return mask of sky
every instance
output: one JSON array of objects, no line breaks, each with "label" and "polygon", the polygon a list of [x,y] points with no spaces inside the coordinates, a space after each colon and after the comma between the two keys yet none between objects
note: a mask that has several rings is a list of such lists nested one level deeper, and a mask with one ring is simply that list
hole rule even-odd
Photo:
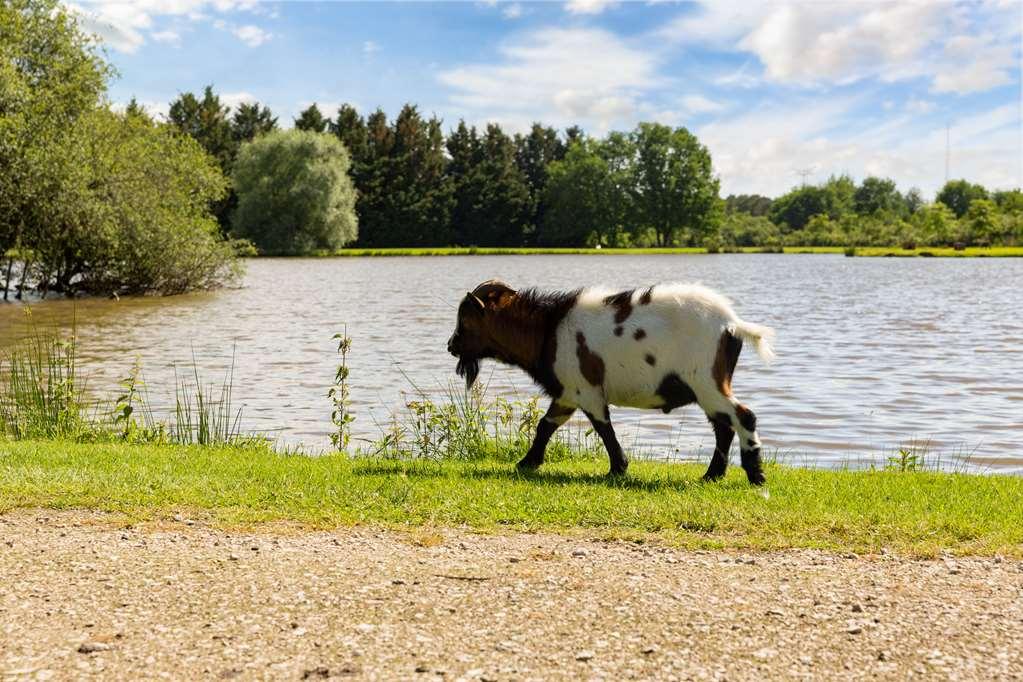
[{"label": "sky", "polygon": [[138,0],[123,2],[67,2],[81,16],[84,27],[100,36],[119,75],[110,87],[110,100],[120,106],[133,97],[160,116],[177,95],[212,84],[227,105],[254,100],[270,107],[285,127],[313,101],[329,116],[344,102],[366,114],[379,107],[392,116],[408,101],[441,118],[448,130],[461,119],[479,125],[495,120],[510,132],[526,131],[534,120],[561,128],[577,123],[592,136],[650,121],[689,128],[710,149],[723,194],[754,193],[777,196],[802,181],[819,182],[834,174],[891,176],[903,191],[915,186],[931,197],[946,180],[946,150],[950,175],[998,188],[1023,187],[1023,91],[1021,87],[1023,0],[880,2],[869,0],[704,2],[573,0],[563,2],[259,2],[252,0]]}]

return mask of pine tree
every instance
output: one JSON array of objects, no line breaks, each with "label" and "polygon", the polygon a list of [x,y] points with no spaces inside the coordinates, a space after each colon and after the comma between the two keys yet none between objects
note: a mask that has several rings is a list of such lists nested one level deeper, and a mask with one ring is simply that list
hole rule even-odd
[{"label": "pine tree", "polygon": [[314,103],[301,112],[298,118],[294,119],[294,128],[301,130],[322,133],[327,130],[328,121],[322,114],[315,103]]}]

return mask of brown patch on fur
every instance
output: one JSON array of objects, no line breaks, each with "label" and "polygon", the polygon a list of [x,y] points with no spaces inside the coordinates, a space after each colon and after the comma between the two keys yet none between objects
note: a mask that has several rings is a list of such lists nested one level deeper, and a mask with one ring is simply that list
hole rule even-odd
[{"label": "brown patch on fur", "polygon": [[650,303],[652,299],[652,291],[654,287],[651,286],[642,294],[639,300],[639,304],[646,305]]},{"label": "brown patch on fur", "polygon": [[615,336],[622,336],[623,332],[623,327],[619,326],[614,327],[614,332]]},{"label": "brown patch on fur", "polygon": [[740,351],[742,347],[742,340],[725,330],[720,337],[712,369],[712,375],[717,386],[723,396],[732,396],[731,381]]},{"label": "brown patch on fur", "polygon": [[632,307],[631,300],[633,291],[629,290],[605,297],[603,301],[605,305],[616,307],[614,322],[619,325],[629,317],[632,311]]},{"label": "brown patch on fur", "polygon": [[654,366],[656,363],[656,358],[651,354],[646,354],[645,356],[645,360],[649,365]]},{"label": "brown patch on fur", "polygon": [[581,332],[577,332],[577,354],[580,370],[583,376],[591,385],[600,386],[604,383],[605,367],[603,359],[588,348],[584,334]]},{"label": "brown patch on fur", "polygon": [[646,333],[644,329],[640,328],[634,332],[633,337],[637,341],[641,340],[646,337]]}]

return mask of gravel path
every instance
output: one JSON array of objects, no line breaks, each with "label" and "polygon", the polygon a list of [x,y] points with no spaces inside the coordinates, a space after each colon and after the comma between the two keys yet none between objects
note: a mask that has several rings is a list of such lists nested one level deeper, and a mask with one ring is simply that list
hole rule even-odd
[{"label": "gravel path", "polygon": [[658,546],[552,535],[516,534],[481,536],[454,529],[413,530],[408,533],[361,528],[316,533],[285,525],[264,526],[257,532],[224,532],[184,518],[132,526],[98,513],[25,510],[0,515],[0,679],[325,679],[689,679],[858,678],[1023,679],[1023,562],[995,558],[916,561],[889,556],[847,557],[810,551],[755,554],[679,551]]}]

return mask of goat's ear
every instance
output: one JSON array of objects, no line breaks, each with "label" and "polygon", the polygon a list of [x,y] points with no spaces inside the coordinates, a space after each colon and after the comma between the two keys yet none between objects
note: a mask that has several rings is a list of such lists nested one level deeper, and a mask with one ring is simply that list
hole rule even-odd
[{"label": "goat's ear", "polygon": [[467,292],[466,296],[467,300],[469,300],[473,302],[475,308],[482,312],[485,308],[485,303],[477,296],[471,292]]}]

